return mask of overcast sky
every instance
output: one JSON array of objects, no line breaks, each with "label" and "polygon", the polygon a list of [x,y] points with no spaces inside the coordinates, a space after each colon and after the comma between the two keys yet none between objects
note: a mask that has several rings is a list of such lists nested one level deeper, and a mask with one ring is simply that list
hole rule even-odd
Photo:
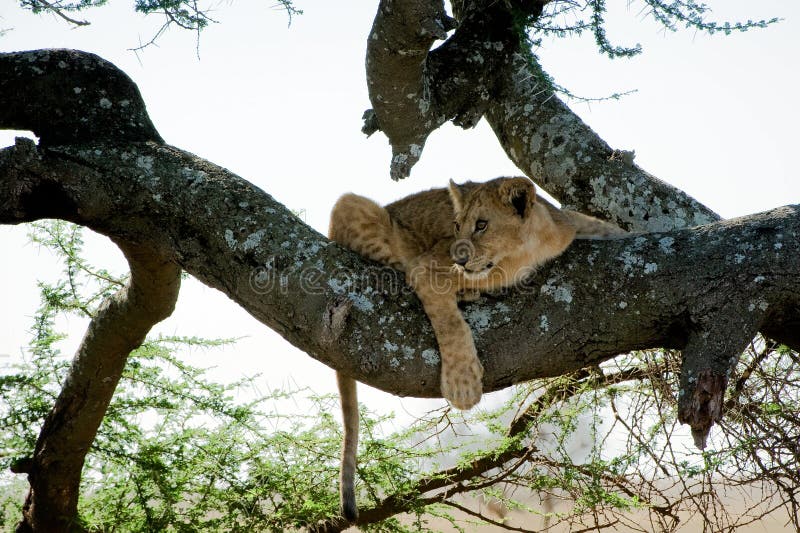
[{"label": "overcast sky", "polygon": [[[482,180],[518,172],[506,158],[485,122],[469,132],[448,125],[432,135],[412,177],[399,184],[388,179],[389,146],[380,133],[367,140],[360,132],[362,112],[369,107],[363,70],[365,43],[377,2],[332,2],[328,0],[296,0],[305,14],[294,18],[290,27],[285,12],[267,2],[219,2],[212,15],[220,22],[202,32],[198,53],[194,33],[172,30],[138,54],[128,50],[151,38],[161,23],[157,16],[143,17],[132,12],[131,2],[118,2],[77,16],[92,21],[89,27],[73,28],[51,15],[35,16],[6,1],[0,9],[0,29],[10,29],[0,40],[0,51],[55,47],[75,48],[97,53],[129,74],[140,88],[155,125],[168,143],[199,155],[246,178],[301,214],[308,224],[325,233],[330,208],[338,196],[351,190],[383,202],[454,180]],[[591,36],[546,42],[538,52],[549,73],[579,96],[601,96],[634,89],[639,91],[618,101],[570,104],[613,148],[635,150],[637,163],[656,176],[684,190],[727,218],[800,201],[800,185],[794,159],[798,152],[799,103],[800,2],[721,0],[709,2],[720,19],[785,18],[776,26],[739,35],[711,37],[691,31],[666,33],[640,12],[642,2],[618,2],[607,35],[619,44],[643,44],[644,54],[636,59],[611,61],[598,55]],[[215,365],[215,375],[229,379],[261,372],[263,387],[277,387],[292,381],[322,392],[334,390],[333,372],[288,344],[217,292],[189,279],[184,285],[177,312],[157,330],[186,335],[246,337],[233,348],[196,353],[195,363]],[[58,273],[52,258],[26,242],[24,228],[0,227],[0,354],[18,357],[37,304],[36,278],[53,279]],[[94,261],[123,271],[122,257],[105,237],[90,238],[88,252]],[[61,321],[72,337],[63,343],[65,354],[72,354],[85,326],[81,320]],[[371,390],[361,397],[373,407],[398,408],[398,400]],[[14,132],[0,132],[0,146],[13,143]],[[404,400],[403,410],[436,403]]]}]

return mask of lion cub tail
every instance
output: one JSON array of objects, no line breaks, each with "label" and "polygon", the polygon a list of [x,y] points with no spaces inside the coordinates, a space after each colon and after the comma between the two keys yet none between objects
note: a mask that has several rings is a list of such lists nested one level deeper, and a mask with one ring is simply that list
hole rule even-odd
[{"label": "lion cub tail", "polygon": [[354,522],[358,516],[358,511],[356,503],[355,485],[356,463],[359,432],[359,415],[357,397],[356,381],[338,372],[337,379],[342,410],[344,438],[341,455],[340,478],[340,509],[342,516],[350,522]]}]

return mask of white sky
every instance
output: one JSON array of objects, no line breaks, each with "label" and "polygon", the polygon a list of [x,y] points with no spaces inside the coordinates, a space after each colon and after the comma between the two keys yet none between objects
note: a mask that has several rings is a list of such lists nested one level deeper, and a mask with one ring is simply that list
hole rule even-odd
[{"label": "white sky", "polygon": [[[12,28],[0,41],[0,51],[53,47],[76,48],[97,53],[127,72],[141,89],[154,123],[168,143],[199,155],[248,179],[293,209],[302,211],[307,222],[324,234],[331,205],[342,192],[354,191],[384,202],[455,179],[481,180],[518,172],[506,158],[485,122],[468,132],[447,125],[431,137],[420,162],[406,182],[394,183],[388,178],[389,146],[380,133],[367,140],[360,132],[362,112],[369,107],[363,71],[365,43],[377,2],[332,2],[328,0],[296,0],[305,13],[288,26],[285,13],[267,3],[220,2],[215,9],[219,23],[202,32],[198,61],[193,34],[172,29],[153,46],[137,54],[127,50],[150,38],[161,22],[155,15],[145,19],[131,10],[132,2],[116,2],[84,15],[93,25],[75,30],[54,16],[35,16],[6,1],[0,9],[0,29]],[[591,37],[548,42],[539,53],[548,71],[578,95],[600,96],[631,89],[639,91],[621,100],[572,107],[615,148],[636,150],[636,162],[655,175],[683,189],[724,216],[738,216],[800,201],[800,182],[791,157],[797,156],[800,80],[797,57],[800,47],[800,2],[719,0],[710,2],[719,18],[747,20],[778,16],[786,19],[776,26],[739,35],[710,37],[692,32],[665,33],[639,13],[640,2],[624,2],[612,16],[609,36],[620,44],[642,43],[646,52],[637,59],[610,61],[598,55]],[[230,379],[262,372],[264,387],[277,387],[291,381],[324,392],[334,390],[333,372],[288,344],[219,293],[190,279],[184,285],[177,312],[157,330],[186,335],[246,337],[234,348],[197,353],[195,363],[216,365],[215,375]],[[36,278],[52,279],[58,272],[52,258],[26,242],[25,229],[0,226],[0,353],[18,357],[38,302]],[[374,408],[412,409],[439,404],[434,401],[400,400],[362,386],[362,400]],[[107,239],[90,238],[88,250],[93,261],[124,269],[121,256]],[[72,336],[63,347],[71,355],[86,324],[74,319],[63,323]],[[14,134],[0,131],[0,147],[12,143]]]}]

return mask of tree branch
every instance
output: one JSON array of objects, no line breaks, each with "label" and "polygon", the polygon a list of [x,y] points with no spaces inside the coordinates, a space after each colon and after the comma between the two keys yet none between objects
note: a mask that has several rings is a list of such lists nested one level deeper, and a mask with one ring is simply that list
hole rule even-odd
[{"label": "tree branch", "polygon": [[32,459],[26,460],[24,470],[28,475],[30,489],[23,507],[23,519],[17,528],[18,532],[46,531],[55,533],[79,530],[81,526],[74,523],[77,511],[81,473],[85,458],[107,409],[130,352],[141,344],[151,327],[171,314],[176,301],[180,284],[180,267],[153,251],[147,244],[140,245],[116,240],[130,264],[131,275],[128,285],[106,300],[97,311],[76,354],[61,391],[41,430]]},{"label": "tree branch", "polygon": [[[454,495],[479,489],[473,481],[477,481],[477,485],[495,484],[496,480],[487,481],[484,477],[492,470],[501,469],[501,476],[507,476],[524,465],[552,463],[528,437],[530,427],[538,418],[587,389],[599,389],[631,381],[641,381],[652,375],[653,369],[634,368],[603,375],[592,375],[585,371],[570,377],[569,381],[549,386],[521,413],[509,424],[506,435],[510,443],[500,451],[494,449],[464,464],[438,471],[421,478],[414,484],[386,496],[371,507],[361,510],[357,524],[362,526],[379,522],[391,516],[419,509],[420,503],[429,504],[441,502]],[[335,518],[314,525],[311,529],[314,533],[334,533],[348,527]],[[611,483],[632,496],[633,492],[624,487],[626,480],[610,479]],[[654,511],[661,513],[669,511],[653,504]],[[435,493],[424,498],[424,494]]]},{"label": "tree branch", "polygon": [[72,18],[65,14],[59,2],[51,3],[46,0],[34,0],[30,3],[35,14],[39,10],[51,12],[61,18],[65,21],[76,26],[86,26],[91,24],[86,20],[80,20]]},{"label": "tree branch", "polygon": [[718,215],[683,192],[651,175],[636,165],[631,157],[613,149],[560,100],[546,81],[545,75],[530,52],[516,53],[502,73],[503,89],[490,104],[486,117],[511,160],[566,207],[612,221],[627,229],[635,231],[661,231],[710,223],[720,219]]},{"label": "tree branch", "polygon": [[[455,33],[448,40],[447,31],[456,27],[455,21],[445,14],[442,1],[432,2],[424,0],[384,0],[380,3],[368,41],[366,65],[368,89],[373,110],[365,114],[365,133],[370,134],[379,129],[387,135],[393,151],[390,175],[394,179],[406,178],[421,155],[428,135],[449,120],[465,128],[474,127],[483,115],[497,88],[497,69],[520,48],[521,18],[539,15],[545,2],[498,2],[494,0],[479,0],[453,3],[460,19]],[[447,39],[444,45],[429,53],[429,49],[436,39]]]},{"label": "tree branch", "polygon": [[[529,2],[525,11],[516,3],[471,0],[454,3],[459,24],[455,32],[443,45],[429,53],[418,49],[414,60],[415,70],[403,69],[395,64],[406,56],[388,45],[416,29],[415,22],[393,11],[379,10],[374,23],[383,32],[371,34],[370,49],[381,49],[383,56],[367,59],[367,79],[376,115],[394,117],[392,127],[386,128],[382,119],[377,120],[395,149],[403,151],[404,136],[413,131],[418,144],[417,160],[426,137],[448,119],[466,128],[473,126],[485,115],[509,157],[524,172],[567,207],[613,221],[625,228],[638,231],[661,231],[719,221],[718,215],[687,195],[644,171],[633,163],[632,155],[612,149],[556,96],[548,79],[524,41],[524,29],[519,21],[540,15],[545,2]],[[414,85],[430,88],[427,92],[408,91],[393,98],[381,97],[391,87]],[[416,107],[425,108],[426,114],[415,112]]]},{"label": "tree branch", "polygon": [[409,1],[381,0],[368,40],[366,57],[367,83],[374,112],[370,117],[372,124],[370,131],[381,129],[389,136],[393,152],[391,175],[394,180],[406,177],[420,155],[430,129],[430,124],[441,125],[445,120],[430,106],[430,92],[425,75],[425,59],[431,46],[436,39],[445,39],[450,25],[450,19],[445,15],[443,0],[413,0]]},{"label": "tree branch", "polygon": [[[104,144],[49,148],[38,152],[23,143],[0,153],[0,193],[5,200],[0,209],[0,222],[15,223],[46,217],[65,218],[115,238],[147,243],[207,284],[221,290],[255,316],[311,356],[362,381],[397,395],[439,397],[438,354],[431,328],[419,304],[396,271],[374,265],[332,243],[306,225],[267,194],[221,168],[172,147],[150,143],[113,147]],[[613,241],[582,241],[531,278],[526,285],[500,298],[485,298],[464,307],[486,369],[485,390],[495,390],[527,379],[563,374],[632,350],[653,347],[686,347],[691,331],[714,333],[715,323],[706,319],[710,307],[721,301],[734,302],[719,317],[743,313],[754,318],[748,328],[752,334],[774,314],[797,305],[800,276],[800,217],[796,205],[736,220],[688,230],[636,236]],[[342,306],[342,299],[352,302],[334,339],[323,318]]]}]

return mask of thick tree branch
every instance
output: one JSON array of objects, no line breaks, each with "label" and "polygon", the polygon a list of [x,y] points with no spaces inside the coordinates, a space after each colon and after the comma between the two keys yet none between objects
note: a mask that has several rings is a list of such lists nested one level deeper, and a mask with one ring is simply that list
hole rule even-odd
[{"label": "thick tree branch", "polygon": [[425,74],[425,60],[431,46],[436,39],[445,39],[452,22],[446,15],[443,0],[415,0],[409,1],[381,0],[367,43],[366,67],[368,88],[374,111],[370,118],[374,123],[369,130],[382,129],[391,139],[393,154],[391,172],[393,179],[404,178],[419,158],[432,124],[439,126],[446,120],[431,106],[430,93]]},{"label": "thick tree branch", "polygon": [[[484,2],[480,0],[463,0],[453,3],[460,24],[454,35],[443,45],[429,54],[421,74],[430,89],[432,108],[443,117],[450,118],[470,112],[476,120],[484,113],[510,158],[530,177],[567,207],[612,221],[632,231],[663,231],[709,223],[720,219],[718,215],[683,192],[658,179],[634,164],[631,154],[611,148],[555,95],[539,65],[528,49],[520,45],[521,33],[513,23],[522,16],[537,17],[546,2]],[[763,331],[766,335],[793,346],[800,346],[800,308],[785,308],[772,314]],[[390,69],[375,73],[367,66],[368,79],[377,78],[382,86],[390,86],[396,73]],[[379,102],[382,112],[388,114],[395,111],[394,102]],[[441,124],[436,122],[424,122],[428,134]],[[391,18],[393,14],[379,12],[375,20]],[[396,21],[387,27],[410,31]],[[381,34],[380,40],[392,39],[392,34]],[[387,134],[394,145],[394,134]]]},{"label": "thick tree branch", "polygon": [[131,275],[128,285],[103,303],[92,320],[65,379],[63,388],[43,426],[32,458],[26,461],[24,472],[28,473],[30,489],[23,508],[23,519],[17,528],[18,532],[63,532],[80,530],[80,525],[73,523],[77,513],[80,480],[84,460],[107,409],[130,352],[139,346],[152,326],[170,315],[176,302],[180,283],[180,267],[156,253],[146,244],[134,244],[117,240],[130,265]]},{"label": "thick tree branch", "polygon": [[[324,239],[264,192],[219,167],[171,147],[149,143],[114,147],[101,144],[78,147],[52,147],[40,152],[18,146],[0,154],[0,222],[15,223],[46,217],[62,217],[116,238],[148,243],[204,282],[223,291],[262,322],[317,359],[374,386],[399,395],[439,396],[438,357],[431,328],[417,301],[396,271],[376,266]],[[531,278],[526,286],[502,298],[486,298],[464,307],[486,369],[485,390],[494,390],[531,378],[563,374],[632,350],[653,347],[684,347],[693,330],[714,335],[716,326],[707,320],[708,312],[719,302],[731,302],[728,311],[757,317],[749,328],[753,335],[765,320],[797,305],[800,276],[800,216],[795,205],[741,219],[688,230],[634,236],[614,241],[579,241],[563,256]],[[331,328],[326,319],[349,300],[342,328]]]},{"label": "thick tree branch", "polygon": [[465,128],[475,126],[485,112],[494,93],[499,79],[496,72],[497,66],[505,62],[520,48],[521,19],[539,15],[545,2],[499,2],[492,0],[479,0],[453,3],[460,18],[457,30],[442,46],[429,54],[429,50],[435,39],[447,39],[447,31],[455,27],[454,21],[446,15],[441,1],[413,0],[383,0],[380,4],[368,41],[366,62],[367,82],[373,110],[365,115],[365,133],[370,134],[379,129],[387,135],[393,151],[391,174],[392,179],[406,178],[422,153],[428,135],[449,120]]}]

